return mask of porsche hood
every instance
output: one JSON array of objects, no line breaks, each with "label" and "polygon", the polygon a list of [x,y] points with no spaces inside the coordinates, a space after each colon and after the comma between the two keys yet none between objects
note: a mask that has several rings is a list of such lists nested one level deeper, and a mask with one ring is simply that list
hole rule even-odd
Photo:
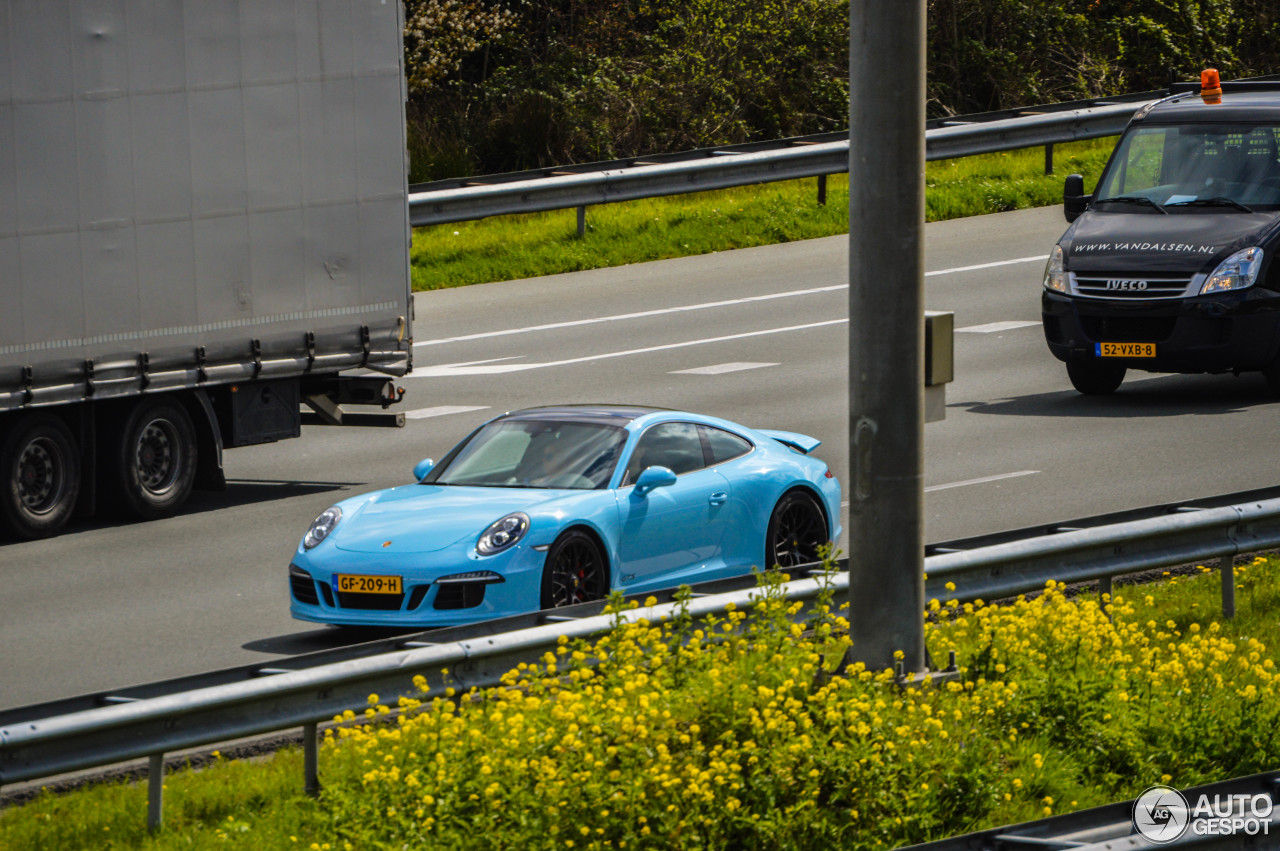
[{"label": "porsche hood", "polygon": [[564,492],[547,490],[426,485],[414,484],[379,492],[346,514],[332,537],[335,547],[348,552],[398,554],[436,552],[467,538],[477,538],[491,523],[514,511],[529,511],[546,501],[562,497]]}]

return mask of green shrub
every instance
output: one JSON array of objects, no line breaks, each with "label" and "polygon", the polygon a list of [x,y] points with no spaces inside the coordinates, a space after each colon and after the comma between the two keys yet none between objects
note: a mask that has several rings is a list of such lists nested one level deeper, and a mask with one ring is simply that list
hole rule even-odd
[{"label": "green shrub", "polygon": [[[449,168],[488,173],[626,157],[842,129],[848,125],[848,0],[549,0],[533,4],[511,0],[407,0],[406,68],[413,87],[412,126],[415,175],[450,178]],[[1280,34],[1280,6],[1266,0],[928,0],[928,109],[938,116],[1108,95],[1163,87],[1171,68],[1184,80],[1213,64],[1228,78],[1274,71],[1274,46]],[[869,84],[893,89],[893,67]],[[464,157],[437,158],[446,151],[465,151]]]}]

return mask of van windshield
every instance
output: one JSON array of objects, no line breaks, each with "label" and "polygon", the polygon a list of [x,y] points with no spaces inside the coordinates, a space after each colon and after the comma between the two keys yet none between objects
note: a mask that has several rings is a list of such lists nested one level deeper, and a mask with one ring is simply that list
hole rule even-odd
[{"label": "van windshield", "polygon": [[1143,126],[1130,129],[1122,139],[1095,192],[1093,205],[1102,209],[1146,212],[1154,214],[1214,210],[1227,213],[1280,208],[1280,160],[1277,153],[1280,126],[1267,124],[1192,124],[1172,126]]}]

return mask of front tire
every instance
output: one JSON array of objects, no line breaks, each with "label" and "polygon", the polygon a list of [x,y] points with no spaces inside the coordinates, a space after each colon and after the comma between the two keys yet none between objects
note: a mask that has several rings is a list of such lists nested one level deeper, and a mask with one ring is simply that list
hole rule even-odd
[{"label": "front tire", "polygon": [[167,399],[157,398],[142,401],[128,413],[108,445],[108,480],[115,488],[120,510],[127,516],[145,520],[158,519],[176,514],[188,497],[195,481],[197,453],[194,426],[182,405]]},{"label": "front tire", "polygon": [[601,599],[607,596],[610,586],[607,560],[594,538],[581,530],[569,530],[560,536],[549,549],[544,569],[541,590],[541,609],[551,609]]},{"label": "front tire", "polygon": [[0,442],[0,468],[3,472],[3,493],[0,502],[0,520],[13,535],[21,539],[33,539],[53,536],[59,532],[71,517],[79,494],[81,479],[80,456],[70,431],[61,419],[47,414],[17,421],[17,427]]},{"label": "front tire", "polygon": [[1067,363],[1068,376],[1074,388],[1079,392],[1086,395],[1109,395],[1119,388],[1126,375],[1126,368],[1122,366],[1073,361]]},{"label": "front tire", "polygon": [[1280,354],[1276,359],[1262,369],[1261,371],[1273,396],[1280,398]]},{"label": "front tire", "polygon": [[776,505],[769,521],[766,533],[765,567],[787,569],[820,561],[819,549],[829,542],[826,519],[816,500],[804,490],[794,490],[785,494]]}]

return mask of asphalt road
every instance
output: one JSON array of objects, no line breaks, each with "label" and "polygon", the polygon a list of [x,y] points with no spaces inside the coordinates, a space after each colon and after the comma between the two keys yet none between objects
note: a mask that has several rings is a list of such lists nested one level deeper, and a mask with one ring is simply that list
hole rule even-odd
[{"label": "asphalt road", "polygon": [[[750,425],[806,432],[825,441],[819,452],[847,482],[847,238],[834,238],[418,295],[414,373],[403,381],[409,422],[405,430],[306,428],[303,439],[228,452],[228,491],[196,495],[184,515],[156,523],[114,526],[82,522],[55,540],[0,546],[0,708],[270,659],[351,640],[350,635],[290,619],[285,578],[289,557],[310,520],[331,503],[361,491],[405,483],[418,459],[440,456],[480,421],[508,409],[560,402],[635,402],[710,413]],[[932,224],[926,229],[926,306],[956,313],[956,381],[948,387],[947,420],[926,426],[926,536],[935,541],[1276,484],[1270,446],[1258,438],[1274,428],[1275,410],[1261,377],[1166,376],[1135,378],[1109,399],[1079,397],[1045,346],[1039,326],[1039,286],[1045,255],[1065,226],[1057,208]]]}]

